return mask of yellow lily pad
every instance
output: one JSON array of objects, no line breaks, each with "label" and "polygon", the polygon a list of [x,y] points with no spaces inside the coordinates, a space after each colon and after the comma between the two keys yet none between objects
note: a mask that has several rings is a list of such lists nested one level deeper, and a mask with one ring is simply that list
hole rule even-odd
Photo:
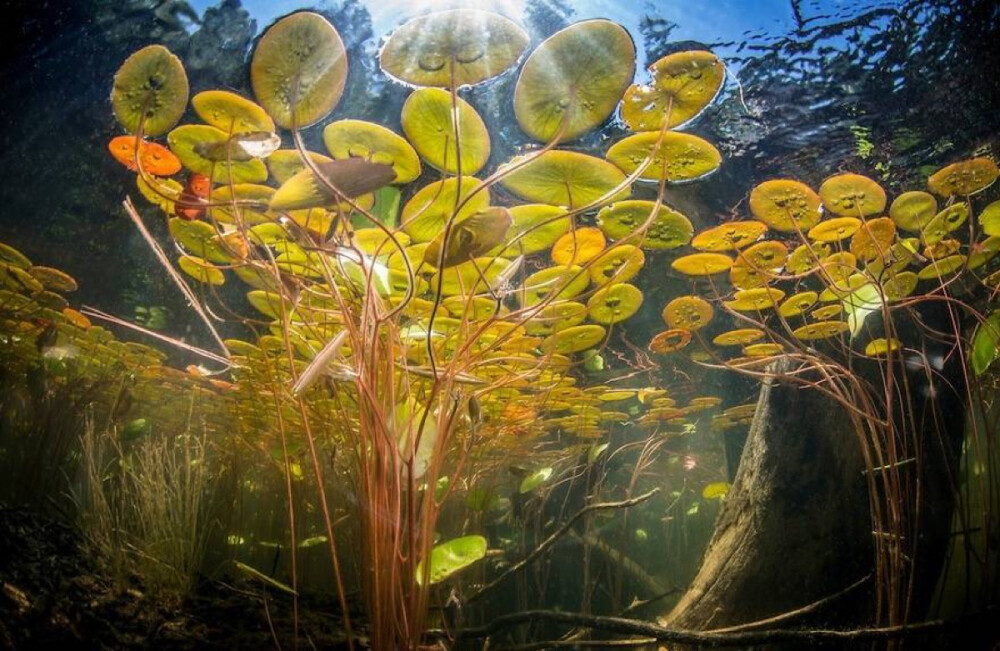
[{"label": "yellow lily pad", "polygon": [[864,355],[877,358],[886,356],[891,351],[901,350],[902,344],[898,339],[892,338],[888,339],[884,338],[877,338],[869,342],[864,349]]},{"label": "yellow lily pad", "polygon": [[712,339],[712,343],[721,346],[733,346],[738,345],[742,346],[750,344],[763,338],[765,333],[761,330],[756,328],[740,328],[721,333]]},{"label": "yellow lily pad", "polygon": [[819,190],[819,195],[826,209],[836,215],[852,217],[864,217],[882,213],[886,205],[886,193],[876,182],[869,178],[858,174],[845,173],[833,176],[825,180]]},{"label": "yellow lily pad", "polygon": [[438,88],[423,88],[412,92],[403,105],[401,123],[404,132],[420,156],[436,169],[455,174],[460,168],[463,175],[473,175],[482,169],[489,157],[490,151],[490,140],[489,133],[482,119],[473,107],[460,97],[455,97],[459,129],[456,135],[451,93]]},{"label": "yellow lily pad", "polygon": [[187,170],[210,177],[214,183],[263,183],[268,177],[267,169],[263,161],[256,159],[241,161],[221,162],[213,161],[198,152],[206,146],[223,145],[229,141],[228,134],[210,125],[182,125],[172,130],[167,137],[168,145]]},{"label": "yellow lily pad", "polygon": [[766,233],[768,227],[761,222],[753,221],[735,221],[725,223],[698,233],[691,242],[692,247],[701,251],[720,252],[743,248],[756,241]]},{"label": "yellow lily pad", "polygon": [[821,259],[830,255],[832,250],[829,244],[821,242],[811,244],[804,243],[798,246],[790,255],[785,265],[785,269],[790,273],[795,274],[804,274],[815,268],[819,265]]},{"label": "yellow lily pad", "polygon": [[634,131],[657,131],[663,128],[669,129],[677,127],[697,117],[717,96],[725,78],[725,69],[721,60],[711,52],[695,50],[670,54],[653,63],[649,69],[653,81],[647,85],[634,84],[627,89],[622,102],[622,117],[628,128]]},{"label": "yellow lily pad", "polygon": [[606,248],[606,242],[603,232],[595,227],[579,227],[568,232],[559,238],[553,246],[551,253],[553,262],[560,265],[578,264],[583,265],[598,256]]},{"label": "yellow lily pad", "polygon": [[782,302],[777,311],[779,315],[785,318],[789,318],[803,314],[808,309],[816,303],[818,299],[818,294],[814,291],[803,291],[788,297]]},{"label": "yellow lily pad", "polygon": [[865,221],[852,237],[850,245],[850,249],[857,259],[863,262],[868,262],[879,258],[883,258],[887,255],[896,237],[896,224],[890,217],[881,217]]},{"label": "yellow lily pad", "polygon": [[665,179],[673,184],[697,180],[715,172],[721,164],[721,154],[711,143],[695,135],[681,132],[642,132],[624,138],[610,147],[606,159],[630,175],[638,170],[646,161],[650,161],[638,178],[657,181]]},{"label": "yellow lily pad", "polygon": [[[345,119],[328,124],[323,130],[323,139],[327,149],[335,159],[357,158],[391,165],[395,174],[394,184],[407,184],[419,177],[422,168],[417,153],[406,139],[387,128],[377,124],[360,120]],[[473,173],[472,171],[463,169],[463,173]]]},{"label": "yellow lily pad", "polygon": [[734,294],[734,300],[724,302],[724,305],[730,309],[738,311],[759,311],[774,308],[777,304],[783,298],[785,294],[782,290],[775,288],[754,288],[745,290],[737,290]]},{"label": "yellow lily pad", "polygon": [[539,348],[545,353],[554,353],[566,355],[591,348],[601,342],[607,334],[604,326],[593,324],[588,324],[569,327],[554,333],[545,338]]},{"label": "yellow lily pad", "polygon": [[734,260],[726,255],[719,253],[697,253],[678,258],[671,263],[671,267],[676,271],[685,275],[696,276],[710,275],[729,270],[732,266]]},{"label": "yellow lily pad", "polygon": [[321,15],[311,12],[298,12],[281,19],[267,29],[256,46],[250,65],[251,86],[258,101],[280,127],[301,129],[316,123],[330,113],[339,101],[344,90],[348,69],[346,52],[342,39],[333,26]]},{"label": "yellow lily pad", "polygon": [[256,132],[275,132],[274,122],[264,109],[250,100],[229,91],[217,90],[199,92],[191,100],[192,106],[199,117],[206,123],[226,133],[233,134]]},{"label": "yellow lily pad", "polygon": [[179,120],[185,111],[189,90],[187,77],[180,59],[162,45],[151,45],[141,49],[129,56],[115,74],[111,97],[113,111],[119,122],[128,133],[136,133],[140,126],[147,136],[157,136],[170,130]]},{"label": "yellow lily pad", "polygon": [[564,300],[572,298],[583,292],[589,284],[589,276],[580,266],[574,265],[566,267],[561,265],[542,269],[532,274],[525,279],[523,285],[522,306],[530,306],[546,300]]},{"label": "yellow lily pad", "polygon": [[793,336],[801,340],[813,340],[824,339],[834,337],[848,331],[850,327],[846,321],[824,321],[812,323],[799,327],[792,331]]},{"label": "yellow lily pad", "polygon": [[641,269],[645,263],[645,255],[641,249],[635,246],[624,244],[614,245],[601,254],[590,264],[588,268],[592,282],[599,287],[611,282],[626,282],[632,279]]},{"label": "yellow lily pad", "polygon": [[214,265],[200,258],[185,255],[178,258],[178,265],[184,273],[200,282],[216,286],[222,285],[225,281],[225,277],[222,271]]},{"label": "yellow lily pad", "polygon": [[808,231],[808,237],[812,240],[818,242],[836,242],[851,236],[861,227],[862,223],[860,219],[853,217],[839,217],[822,221]]},{"label": "yellow lily pad", "polygon": [[58,269],[42,266],[32,266],[27,270],[30,275],[40,282],[43,287],[48,290],[58,292],[73,292],[78,289],[78,285],[75,279],[68,274]]},{"label": "yellow lily pad", "polygon": [[514,109],[516,118],[523,131],[536,140],[547,142],[558,137],[562,141],[572,140],[598,126],[611,115],[633,78],[635,70],[635,46],[627,31],[619,25],[608,20],[599,19],[579,22],[563,29],[545,40],[528,58],[523,66],[514,90]]},{"label": "yellow lily pad", "polygon": [[981,157],[962,161],[949,165],[934,173],[928,180],[928,189],[936,194],[948,198],[955,196],[966,196],[978,193],[993,184],[1000,175],[1000,169],[994,161],[988,158]]},{"label": "yellow lily pad", "polygon": [[967,202],[962,201],[950,205],[942,210],[929,222],[921,229],[921,237],[925,244],[932,245],[941,241],[950,233],[962,226],[967,220],[969,216],[969,208]]},{"label": "yellow lily pad", "polygon": [[532,310],[530,318],[525,324],[525,329],[528,334],[546,336],[567,328],[580,324],[587,316],[587,307],[580,302],[568,301],[556,301],[543,306],[536,311]]},{"label": "yellow lily pad", "polygon": [[957,254],[937,260],[932,260],[916,274],[919,280],[945,280],[962,270],[965,266],[966,262],[966,256],[961,254]]},{"label": "yellow lily pad", "polygon": [[818,194],[801,182],[789,179],[773,179],[754,186],[749,198],[749,206],[752,214],[763,223],[777,231],[788,232],[807,231],[818,223],[822,215],[822,202]]},{"label": "yellow lily pad", "polygon": [[709,324],[713,317],[714,312],[711,304],[699,297],[691,295],[678,297],[670,301],[662,311],[662,317],[667,326],[673,329],[682,328],[693,332]]},{"label": "yellow lily pad", "polygon": [[[321,177],[317,178],[311,169],[306,168],[296,174],[281,185],[271,198],[269,205],[270,209],[276,211],[288,211],[334,205],[343,197],[352,198],[367,194],[394,181],[395,173],[391,165],[367,161],[359,158],[351,158],[316,164]],[[332,192],[329,186],[334,186],[341,196]]]},{"label": "yellow lily pad", "polygon": [[1000,236],[1000,201],[994,201],[986,206],[979,215],[978,220],[981,227],[986,235],[993,236]]}]

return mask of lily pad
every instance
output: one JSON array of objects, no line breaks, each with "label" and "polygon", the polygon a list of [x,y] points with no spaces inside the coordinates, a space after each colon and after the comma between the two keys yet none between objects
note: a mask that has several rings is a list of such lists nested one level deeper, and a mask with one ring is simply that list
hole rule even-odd
[{"label": "lily pad", "polygon": [[455,123],[456,115],[453,109],[451,92],[436,88],[424,88],[412,92],[404,103],[401,115],[401,124],[404,132],[420,156],[436,169],[451,173],[457,173],[460,167],[463,175],[473,175],[483,168],[490,155],[490,138],[485,123],[473,107],[460,97],[454,97],[459,128],[456,135]]},{"label": "lily pad", "polygon": [[317,122],[330,113],[339,101],[344,90],[348,69],[346,52],[342,39],[333,26],[319,14],[308,12],[298,12],[281,19],[268,29],[258,43],[252,58],[250,72],[253,91],[259,102],[278,125],[284,128],[304,128]]},{"label": "lily pad", "polygon": [[189,90],[187,77],[180,59],[162,45],[152,45],[141,49],[127,58],[115,75],[111,97],[113,111],[120,124],[130,133],[136,133],[141,125],[144,135],[157,136],[171,129],[180,119],[186,108]]},{"label": "lily pad", "polygon": [[[430,242],[442,232],[447,222],[453,216],[459,221],[487,208],[491,202],[488,190],[482,188],[482,181],[471,177],[452,177],[431,183],[417,191],[404,206],[401,213],[401,226],[414,242]],[[455,216],[455,209],[458,204],[463,205]]]},{"label": "lily pad", "polygon": [[404,138],[387,128],[377,124],[360,120],[345,119],[331,123],[324,128],[323,137],[327,149],[335,159],[357,158],[391,165],[396,175],[393,184],[407,184],[419,177],[422,168],[416,151]]},{"label": "lily pad", "polygon": [[607,325],[615,324],[628,319],[638,311],[643,301],[643,294],[639,289],[632,285],[625,283],[616,283],[600,289],[593,294],[587,304],[590,318],[597,323]]},{"label": "lily pad", "polygon": [[833,176],[824,181],[819,190],[819,195],[827,209],[834,214],[856,218],[882,213],[886,205],[886,193],[874,180],[861,175],[848,173]]},{"label": "lily pad", "polygon": [[822,215],[822,203],[818,194],[801,182],[789,179],[773,179],[759,184],[752,191],[749,198],[749,206],[752,213],[759,220],[775,230],[786,232],[806,231],[818,223]]},{"label": "lily pad", "polygon": [[557,150],[552,150],[539,154],[528,154],[516,157],[501,167],[498,173],[503,174],[501,184],[515,194],[527,200],[558,206],[577,208],[601,202],[624,198],[630,192],[627,186],[615,192],[625,181],[625,175],[615,166],[599,158],[576,152]]},{"label": "lily pad", "polygon": [[657,181],[664,179],[673,183],[689,182],[705,177],[716,171],[721,164],[721,154],[711,143],[693,134],[674,132],[643,132],[626,137],[610,147],[606,159],[630,175],[649,159],[649,163],[638,178]]},{"label": "lily pad", "polygon": [[682,214],[662,204],[656,209],[656,216],[650,219],[656,205],[654,201],[640,200],[627,200],[617,202],[604,208],[599,212],[597,220],[600,227],[611,239],[619,240],[629,235],[648,222],[647,227],[642,238],[637,240],[644,249],[665,250],[677,248],[686,244],[691,240],[693,229],[691,222]]},{"label": "lily pad", "polygon": [[477,84],[498,75],[513,66],[528,45],[528,35],[513,21],[494,13],[471,9],[458,9],[436,12],[412,19],[393,32],[379,55],[380,66],[388,74],[404,82],[419,86],[431,86],[449,88]]},{"label": "lily pad", "polygon": [[220,90],[210,90],[197,93],[191,100],[192,106],[200,118],[206,123],[230,134],[237,134],[255,132],[275,132],[275,123],[262,107],[250,100],[232,92]]},{"label": "lily pad", "polygon": [[548,38],[529,56],[521,70],[514,92],[514,109],[517,120],[523,131],[536,140],[547,142],[557,137],[563,141],[572,140],[603,123],[613,112],[633,78],[635,69],[635,46],[627,31],[619,25],[608,20],[596,19],[573,24]]},{"label": "lily pad", "polygon": [[946,198],[954,196],[967,196],[980,192],[994,183],[1000,175],[1000,169],[994,161],[988,158],[981,157],[962,161],[946,166],[932,175],[928,180],[928,190]]},{"label": "lily pad", "polygon": [[629,129],[636,131],[657,131],[663,128],[669,129],[677,127],[693,119],[711,103],[721,90],[725,75],[725,69],[720,59],[711,52],[694,50],[674,53],[666,56],[652,64],[649,69],[652,76],[652,84],[634,84],[626,91],[622,104],[622,117]]},{"label": "lily pad", "polygon": [[261,160],[253,159],[244,161],[220,162],[209,159],[200,153],[206,147],[217,145],[225,146],[229,141],[229,134],[209,125],[182,125],[172,130],[168,135],[167,140],[170,148],[187,170],[213,178],[214,183],[263,183],[267,178],[267,168]]}]

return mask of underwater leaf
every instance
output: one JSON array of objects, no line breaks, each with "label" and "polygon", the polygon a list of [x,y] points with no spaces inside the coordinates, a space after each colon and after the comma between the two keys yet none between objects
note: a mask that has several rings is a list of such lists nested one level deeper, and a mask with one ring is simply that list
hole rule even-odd
[{"label": "underwater leaf", "polygon": [[611,115],[633,78],[635,69],[635,46],[628,32],[618,24],[604,19],[581,21],[563,29],[545,40],[528,58],[523,66],[514,90],[514,109],[516,118],[523,131],[536,140],[547,142],[557,137],[562,141],[572,140],[598,126]]},{"label": "underwater leaf", "polygon": [[589,448],[587,458],[587,464],[594,464],[600,456],[605,452],[609,445],[608,443],[602,443],[600,444],[595,444]]},{"label": "underwater leaf", "polygon": [[973,337],[971,356],[972,366],[976,376],[981,376],[1000,355],[1000,312],[993,312],[985,321],[978,326]]},{"label": "underwater leaf", "polygon": [[[485,557],[488,546],[485,537],[473,535],[453,539],[435,546],[431,551],[429,566],[427,571],[429,584],[434,584],[442,581],[462,569]],[[424,564],[422,560],[416,567],[416,580],[419,585],[423,585],[424,575]]]},{"label": "underwater leaf", "polygon": [[252,58],[250,72],[254,94],[263,107],[280,127],[301,129],[314,124],[330,113],[339,101],[344,90],[348,71],[348,64],[344,43],[335,28],[321,15],[311,12],[298,12],[281,19],[266,31],[257,45]]},{"label": "underwater leaf", "polygon": [[446,88],[474,85],[503,73],[515,63],[527,47],[529,39],[525,31],[509,19],[494,13],[470,9],[456,9],[436,12],[414,18],[393,32],[379,55],[379,63],[384,72],[404,82],[418,86],[432,86]]},{"label": "underwater leaf", "polygon": [[703,489],[702,494],[703,498],[708,499],[723,499],[728,493],[730,489],[730,484],[724,481],[707,484]]},{"label": "underwater leaf", "polygon": [[529,493],[548,481],[553,473],[553,468],[549,467],[545,467],[538,470],[524,478],[520,484],[519,489],[519,494],[524,494]]},{"label": "underwater leaf", "polygon": [[189,91],[188,80],[180,59],[162,45],[150,45],[130,55],[115,74],[111,98],[113,111],[119,122],[129,133],[136,133],[141,125],[144,135],[156,136],[166,132],[176,124],[183,114],[187,104]]}]

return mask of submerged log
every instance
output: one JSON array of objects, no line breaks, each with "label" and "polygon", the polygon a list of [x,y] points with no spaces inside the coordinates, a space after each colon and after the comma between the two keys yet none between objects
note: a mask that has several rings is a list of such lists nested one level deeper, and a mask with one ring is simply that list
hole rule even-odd
[{"label": "submerged log", "polygon": [[[846,406],[823,392],[783,377],[793,366],[784,359],[771,367],[773,375],[763,382],[755,414],[734,481],[699,571],[686,593],[661,623],[686,630],[708,630],[734,627],[782,615],[841,592],[866,575],[871,579],[796,621],[798,625],[819,623],[830,626],[863,626],[885,617],[885,602],[876,608],[876,581],[886,576],[876,571],[876,535],[881,545],[895,545],[896,558],[905,558],[904,569],[894,575],[906,602],[891,618],[894,623],[924,618],[948,541],[966,398],[960,362],[947,363],[933,373],[908,373],[899,365],[897,378],[908,375],[907,403],[895,409],[892,417],[911,458],[905,463],[873,471],[900,473],[893,479],[904,488],[896,503],[902,541],[888,540],[893,534],[876,531],[871,505],[883,501],[884,495],[870,495],[870,481],[863,451],[873,444],[857,433]],[[882,374],[872,372],[868,386],[881,386]]]},{"label": "submerged log", "polygon": [[[667,617],[664,625],[691,630],[722,628],[772,617],[837,593],[872,571],[872,540],[867,483],[863,472],[865,467],[858,440],[847,424],[844,407],[824,394],[774,377],[764,382],[740,465],[698,574],[686,594]],[[787,364],[773,370],[788,371]]]}]

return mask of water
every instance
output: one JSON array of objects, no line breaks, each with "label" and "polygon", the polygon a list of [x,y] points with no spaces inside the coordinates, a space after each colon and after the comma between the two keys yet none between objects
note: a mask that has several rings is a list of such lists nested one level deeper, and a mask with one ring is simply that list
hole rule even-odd
[{"label": "water", "polygon": [[[940,632],[926,644],[972,649],[991,638],[974,614],[997,603],[996,563],[987,541],[994,533],[996,396],[997,177],[997,49],[992,43],[1000,13],[990,2],[716,3],[710,7],[531,0],[499,3],[489,29],[459,4],[329,2],[302,16],[294,3],[82,3],[53,10],[24,8],[23,29],[5,45],[0,240],[22,252],[0,249],[0,384],[1,502],[53,509],[75,524],[117,590],[135,576],[157,600],[180,605],[204,576],[283,597],[275,641],[295,645],[299,613],[336,614],[335,637],[369,636],[374,648],[402,648],[459,634],[459,648],[477,648],[485,634],[474,628],[522,610],[561,612],[488,632],[494,645],[543,642],[567,634],[615,637],[597,614],[666,622],[660,641],[781,616],[771,627],[854,628],[970,616],[964,640]],[[292,138],[293,105],[302,147],[321,155],[306,170]],[[132,150],[138,129],[169,150]],[[447,88],[451,41],[458,89]],[[159,70],[150,91],[144,64]]]}]

